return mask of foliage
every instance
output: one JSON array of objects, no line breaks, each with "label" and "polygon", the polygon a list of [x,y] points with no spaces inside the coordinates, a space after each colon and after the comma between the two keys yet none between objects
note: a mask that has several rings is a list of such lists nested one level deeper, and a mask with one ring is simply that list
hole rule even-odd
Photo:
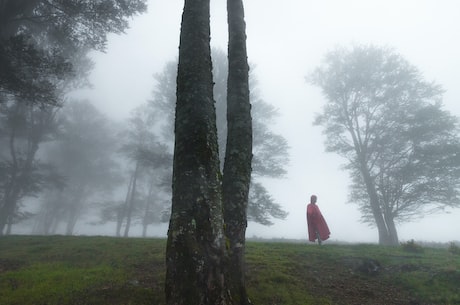
[{"label": "foliage", "polygon": [[[425,252],[416,254],[405,252],[401,247],[384,247],[373,245],[326,245],[321,247],[299,243],[248,240],[246,249],[248,291],[254,304],[379,304],[384,301],[386,305],[417,304],[458,304],[460,292],[458,286],[460,263],[459,257],[451,255],[446,248],[424,248]],[[24,305],[41,303],[66,305],[71,304],[164,304],[164,284],[165,264],[164,258],[166,239],[126,239],[106,237],[74,237],[52,236],[48,237],[10,236],[0,240],[0,303],[5,305],[20,304]],[[381,263],[381,270],[376,274],[370,275],[359,271],[359,262],[364,259],[372,259]]]},{"label": "foliage", "polygon": [[[248,216],[250,220],[266,225],[272,225],[270,218],[284,219],[288,215],[269,193],[259,180],[263,177],[280,178],[286,174],[285,167],[289,160],[288,151],[288,144],[285,138],[271,131],[271,127],[279,114],[276,108],[260,98],[257,92],[257,81],[251,69],[249,78],[250,90],[250,96],[252,108],[251,112],[253,121],[253,149],[252,172]],[[156,85],[152,93],[153,97],[149,102],[151,118],[160,129],[163,143],[172,149],[174,136],[173,131],[175,97],[175,83],[177,71],[177,62],[173,61],[166,64],[162,73],[155,75]],[[224,52],[217,49],[212,50],[215,106],[220,158],[223,166],[226,146],[227,128],[226,114],[227,110],[226,102],[227,76],[227,59]]]},{"label": "foliage", "polygon": [[[165,194],[170,194],[171,168],[172,156],[166,144],[161,143],[160,138],[155,131],[156,123],[155,118],[149,113],[144,104],[133,111],[128,121],[127,127],[121,134],[121,139],[122,143],[120,151],[126,160],[128,160],[130,166],[137,168],[131,173],[131,179],[128,179],[128,190],[125,202],[115,206],[108,206],[102,212],[106,221],[111,220],[117,220],[117,236],[126,217],[126,222],[125,231],[127,235],[131,223],[131,219],[136,220],[144,226],[144,236],[149,224],[163,222],[164,218],[163,216],[168,210],[167,200]],[[167,178],[168,183],[164,183]]]},{"label": "foliage", "polygon": [[37,37],[43,43],[48,45],[59,44],[61,48],[65,47],[76,50],[81,49],[91,49],[104,50],[107,32],[122,33],[127,27],[129,18],[146,10],[146,0],[109,0],[105,1],[77,0],[62,1],[58,0],[39,1],[35,0],[1,0],[2,9],[0,15],[1,38],[23,33]]},{"label": "foliage", "polygon": [[326,150],[340,154],[347,160],[346,166],[352,179],[352,188],[350,200],[360,205],[364,221],[376,224],[380,235],[389,239],[390,243],[397,244],[397,238],[395,222],[402,222],[450,207],[457,207],[460,203],[459,193],[460,179],[460,144],[458,119],[442,109],[442,88],[438,85],[424,80],[420,72],[392,49],[369,46],[357,46],[351,49],[339,48],[327,54],[323,63],[311,76],[311,82],[321,88],[326,99],[326,103],[321,114],[316,117],[315,124],[323,126],[326,137]]},{"label": "foliage", "polygon": [[268,192],[260,183],[256,182],[251,182],[251,190],[249,194],[249,204],[247,213],[248,215],[248,220],[264,225],[274,225],[270,218],[285,219],[287,216],[287,212],[283,211]]}]

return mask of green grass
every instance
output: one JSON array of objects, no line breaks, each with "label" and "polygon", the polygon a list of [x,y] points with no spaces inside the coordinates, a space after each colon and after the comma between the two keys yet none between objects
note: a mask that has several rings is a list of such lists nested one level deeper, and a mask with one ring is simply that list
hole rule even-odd
[{"label": "green grass", "polygon": [[[402,247],[382,247],[375,245],[327,245],[323,246],[301,243],[287,243],[247,241],[247,284],[250,297],[254,304],[272,305],[279,304],[301,305],[384,304],[460,304],[460,256],[447,249],[423,248],[423,251],[412,252]],[[164,257],[166,243],[165,239],[150,239],[98,237],[68,237],[8,236],[0,238],[0,304],[36,305],[97,304],[164,304],[164,278],[165,274]]]}]

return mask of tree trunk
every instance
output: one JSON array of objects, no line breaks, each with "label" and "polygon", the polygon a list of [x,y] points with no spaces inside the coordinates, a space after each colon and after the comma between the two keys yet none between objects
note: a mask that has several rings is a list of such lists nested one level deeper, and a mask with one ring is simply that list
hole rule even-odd
[{"label": "tree trunk", "polygon": [[142,237],[144,237],[144,239],[147,235],[147,229],[149,224],[150,208],[151,210],[152,201],[154,200],[153,195],[154,187],[155,185],[153,180],[150,184],[148,194],[146,199],[145,206],[143,221],[142,226],[143,224]]},{"label": "tree trunk", "polygon": [[226,264],[226,281],[234,304],[250,304],[245,285],[245,235],[247,224],[247,214],[248,198],[251,174],[252,150],[252,128],[251,107],[249,97],[249,68],[247,60],[244,10],[242,0],[227,0],[229,34],[228,57],[227,109],[227,139],[225,160],[223,174],[223,195],[225,232],[228,242],[228,260]]},{"label": "tree trunk", "polygon": [[172,208],[169,226],[166,254],[166,279],[165,284],[166,304],[171,305],[221,305],[230,304],[224,284],[224,277],[222,267],[222,259],[224,252],[221,176],[219,166],[215,108],[213,97],[213,84],[210,51],[210,29],[209,0],[186,0],[182,17],[177,82],[177,96],[175,126],[175,139],[172,190]]},{"label": "tree trunk", "polygon": [[7,232],[8,220],[9,222],[10,217],[13,217],[14,212],[16,208],[16,204],[18,199],[19,190],[15,188],[16,189],[6,193],[2,205],[0,209],[0,236],[5,235],[3,234],[8,235]]},{"label": "tree trunk", "polygon": [[[3,200],[0,204],[0,237],[4,232],[8,219],[14,217],[18,202],[28,192],[24,191],[29,187],[28,182],[32,176],[35,158],[37,152],[46,128],[54,117],[54,113],[50,113],[45,109],[41,109],[38,115],[34,112],[33,106],[17,103],[10,118],[12,122],[10,128],[9,141],[9,145],[8,149],[10,154],[12,167],[10,171],[10,177],[6,183],[6,188]],[[24,118],[32,125],[28,127],[26,139],[26,146],[25,151],[18,151],[17,145],[18,133],[20,133],[19,128]],[[26,157],[22,162],[18,156]]]},{"label": "tree trunk", "polygon": [[133,175],[133,179],[132,186],[130,194],[130,197],[127,206],[128,208],[126,212],[126,218],[127,220],[124,233],[124,237],[128,237],[129,232],[131,223],[132,214],[134,209],[135,199],[136,188],[137,184],[137,180],[139,172],[139,161],[137,161],[136,164],[135,171]]},{"label": "tree trunk", "polygon": [[388,234],[388,245],[395,246],[399,245],[399,240],[393,214],[392,215],[391,211],[386,211],[384,215],[386,225]]},{"label": "tree trunk", "polygon": [[131,192],[133,180],[134,180],[134,174],[130,179],[127,192],[126,194],[125,201],[122,206],[120,206],[117,210],[117,219],[116,232],[116,236],[119,237],[121,236],[121,230],[124,219],[126,216],[126,212]]},{"label": "tree trunk", "polygon": [[[390,235],[379,203],[379,199],[375,187],[375,183],[371,177],[371,176],[364,161],[360,160],[360,165],[361,173],[366,186],[367,191],[370,200],[370,204],[376,225],[378,230],[379,238],[379,245],[391,245],[390,239]],[[363,159],[363,156],[359,156],[360,159]]]}]

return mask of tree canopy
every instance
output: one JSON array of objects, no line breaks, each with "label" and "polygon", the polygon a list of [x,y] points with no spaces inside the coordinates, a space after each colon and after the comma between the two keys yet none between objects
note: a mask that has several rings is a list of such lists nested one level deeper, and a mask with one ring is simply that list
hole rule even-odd
[{"label": "tree canopy", "polygon": [[322,113],[316,117],[315,124],[323,126],[326,137],[326,149],[331,152],[335,152],[347,159],[346,169],[350,172],[352,182],[350,201],[359,204],[364,221],[377,225],[379,233],[379,242],[385,244],[397,244],[398,240],[395,222],[403,222],[443,208],[459,206],[460,166],[460,144],[458,119],[442,109],[442,88],[433,82],[425,81],[419,71],[392,48],[372,46],[356,46],[350,49],[338,48],[327,54],[322,63],[309,78],[312,83],[320,87],[326,100]]}]

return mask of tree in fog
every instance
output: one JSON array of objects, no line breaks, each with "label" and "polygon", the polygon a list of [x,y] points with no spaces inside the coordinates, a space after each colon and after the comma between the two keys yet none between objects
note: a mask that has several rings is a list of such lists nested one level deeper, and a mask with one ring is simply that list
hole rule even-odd
[{"label": "tree in fog", "polygon": [[[8,232],[4,231],[7,223],[10,229],[19,210],[21,201],[24,197],[37,195],[47,184],[58,183],[55,175],[50,167],[42,161],[36,159],[36,155],[42,142],[51,140],[55,130],[55,118],[59,103],[62,98],[62,91],[63,83],[73,77],[73,71],[67,60],[57,53],[51,53],[35,49],[33,45],[20,37],[12,38],[8,45],[0,45],[0,60],[6,60],[11,65],[19,67],[16,75],[9,79],[10,83],[4,86],[4,75],[0,76],[0,127],[0,182],[0,235]],[[16,55],[22,52],[22,56]],[[0,71],[5,72],[1,67]],[[34,85],[29,87],[29,83]]]},{"label": "tree in fog", "polygon": [[[0,101],[5,103],[13,97],[24,97],[24,102],[33,103],[56,103],[56,99],[50,99],[44,96],[31,98],[27,96],[28,93],[36,91],[48,93],[53,91],[52,82],[47,86],[42,86],[42,82],[33,82],[29,76],[33,70],[39,70],[43,61],[35,59],[30,56],[65,56],[68,62],[72,63],[75,72],[87,73],[87,65],[82,65],[87,52],[93,49],[103,51],[106,45],[107,33],[121,33],[128,27],[128,18],[146,10],[145,0],[112,0],[102,1],[78,0],[61,1],[51,0],[47,1],[31,0],[0,0],[0,88],[2,93],[7,94]],[[19,40],[25,46],[17,48],[16,46]],[[15,52],[8,52],[11,48],[15,48]],[[82,67],[83,71],[78,70]]]},{"label": "tree in fog", "polygon": [[[288,147],[286,139],[270,130],[279,114],[276,108],[259,97],[256,80],[252,73],[249,80],[253,134],[253,150],[252,173],[247,217],[249,221],[253,221],[265,225],[273,225],[272,219],[283,219],[288,215],[270,194],[260,181],[261,177],[282,178],[286,172],[285,167],[289,159],[288,152]],[[153,94],[153,99],[149,102],[151,106],[149,112],[161,118],[158,122],[160,131],[159,135],[164,143],[172,147],[173,133],[174,112],[177,68],[177,61],[167,62],[161,74],[155,75],[156,84]],[[226,54],[222,50],[212,49],[214,89],[219,150],[221,169],[224,162],[227,134],[227,71],[228,71]]]},{"label": "tree in fog", "polygon": [[35,194],[42,188],[36,185],[50,184],[42,178],[54,176],[47,170],[43,173],[44,166],[35,157],[40,145],[50,134],[49,130],[57,110],[62,104],[65,93],[83,80],[91,64],[85,55],[92,49],[104,50],[107,32],[121,33],[127,26],[129,17],[145,10],[145,0],[128,1],[116,0],[99,2],[89,1],[50,1],[0,0],[0,122],[3,126],[0,137],[1,147],[8,146],[9,151],[2,150],[0,165],[2,169],[0,176],[0,234],[4,234],[5,225],[12,222],[19,208],[21,198]]},{"label": "tree in fog", "polygon": [[132,114],[128,121],[128,127],[123,134],[122,152],[133,168],[131,176],[128,182],[127,192],[125,201],[117,209],[117,236],[121,235],[120,231],[123,224],[126,220],[124,234],[127,238],[130,227],[133,218],[139,218],[143,228],[143,235],[145,236],[148,225],[154,222],[160,222],[165,209],[164,189],[165,185],[164,176],[170,178],[172,156],[168,151],[166,146],[160,143],[158,137],[155,133],[155,121],[157,120],[146,111],[145,106],[139,106]]},{"label": "tree in fog", "polygon": [[37,226],[38,233],[54,233],[60,223],[65,224],[65,233],[69,235],[73,234],[75,225],[88,210],[95,208],[97,203],[119,185],[121,181],[119,166],[115,158],[115,153],[117,146],[116,132],[113,128],[113,124],[90,103],[73,101],[64,107],[58,118],[60,128],[56,141],[47,146],[45,150],[48,161],[56,167],[60,175],[64,177],[66,183],[63,187],[54,189],[47,193],[43,200]]},{"label": "tree in fog", "polygon": [[229,39],[228,44],[227,110],[227,138],[223,171],[222,186],[225,233],[227,243],[228,259],[225,264],[226,286],[229,291],[234,304],[246,305],[251,303],[247,294],[245,276],[246,269],[245,260],[245,236],[247,225],[247,218],[249,191],[252,167],[252,145],[253,141],[251,109],[249,87],[249,67],[247,59],[246,42],[246,27],[244,17],[244,9],[242,0],[227,0],[227,6]]},{"label": "tree in fog", "polygon": [[175,126],[175,139],[173,169],[172,200],[172,208],[168,234],[166,254],[166,277],[165,288],[167,304],[214,304],[229,304],[227,293],[224,283],[222,265],[225,245],[223,227],[221,179],[219,162],[215,110],[213,96],[212,64],[210,50],[210,31],[209,0],[186,0],[183,11],[180,36],[179,59],[177,79],[177,96]]},{"label": "tree in fog", "polygon": [[380,244],[398,245],[396,223],[410,220],[447,207],[459,207],[460,165],[460,145],[458,119],[442,109],[442,90],[440,86],[424,80],[420,72],[392,49],[370,46],[356,46],[351,49],[339,48],[327,54],[322,64],[311,76],[312,83],[320,87],[326,99],[326,103],[321,114],[317,116],[315,123],[324,127],[327,150],[339,154],[347,159],[347,165],[352,181],[351,201],[359,205],[364,221],[377,226]]}]

